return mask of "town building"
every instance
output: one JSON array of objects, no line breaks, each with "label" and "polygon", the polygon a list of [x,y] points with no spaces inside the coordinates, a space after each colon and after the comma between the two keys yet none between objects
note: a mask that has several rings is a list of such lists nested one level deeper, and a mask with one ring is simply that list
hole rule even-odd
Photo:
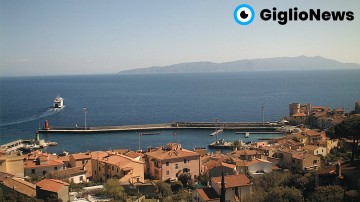
[{"label": "town building", "polygon": [[51,198],[60,199],[64,202],[68,202],[69,200],[69,184],[60,180],[50,179],[44,179],[36,183],[36,195],[38,199],[42,199],[46,201],[47,199]]},{"label": "town building", "polygon": [[206,187],[204,188],[200,188],[193,191],[192,196],[192,202],[220,202],[220,197],[218,193],[213,189],[215,188],[210,187]]},{"label": "town building", "polygon": [[272,162],[262,159],[253,159],[250,161],[246,161],[240,160],[236,162],[236,171],[239,173],[246,174],[257,175],[267,173],[271,173],[272,171]]},{"label": "town building", "polygon": [[25,159],[23,163],[24,167],[24,172],[25,176],[37,175],[38,176],[44,176],[48,173],[63,169],[63,165],[64,163],[60,160],[58,160],[56,156],[47,153],[37,152],[33,152],[35,153],[28,154]]},{"label": "town building", "polygon": [[310,154],[315,155],[322,155],[324,158],[327,154],[327,149],[324,147],[313,145],[306,145],[301,149],[303,150]]},{"label": "town building", "polygon": [[17,177],[24,177],[24,171],[23,156],[19,153],[14,152],[7,154],[6,152],[2,151],[0,151],[0,172],[9,173]]},{"label": "town building", "polygon": [[165,181],[166,180],[176,180],[179,175],[184,174],[190,174],[192,178],[196,179],[200,172],[200,154],[196,152],[185,149],[182,148],[180,144],[174,143],[168,143],[166,147],[157,148],[145,153],[146,157],[147,170],[145,171],[147,175],[154,179]]},{"label": "town building", "polygon": [[109,152],[107,156],[101,156],[95,157],[91,159],[92,171],[92,180],[96,182],[104,182],[108,179],[114,178],[120,180],[118,181],[125,184],[144,183],[144,164],[142,161],[120,154],[111,153]]},{"label": "town building", "polygon": [[87,182],[86,173],[86,169],[85,171],[83,167],[76,167],[72,168],[68,168],[61,170],[55,171],[50,173],[50,178],[60,179],[68,181],[76,184],[81,183]]},{"label": "town building", "polygon": [[91,159],[99,157],[100,158],[108,155],[108,152],[100,151],[92,151],[94,152],[77,153],[69,155],[70,165],[72,167],[83,167],[86,172],[86,176],[90,181],[92,177],[92,163]]},{"label": "town building", "polygon": [[11,190],[15,191],[26,196],[30,197],[34,197],[36,196],[36,192],[35,185],[13,175],[12,174],[0,172],[0,187],[4,187],[4,191]]},{"label": "town building", "polygon": [[[225,200],[226,201],[232,202],[243,201],[246,196],[251,194],[252,190],[252,184],[250,180],[246,175],[240,174],[238,175],[228,175],[224,176],[225,187],[226,191]],[[214,177],[212,178],[211,179],[211,186],[220,196],[221,190],[221,178],[223,177]]]}]

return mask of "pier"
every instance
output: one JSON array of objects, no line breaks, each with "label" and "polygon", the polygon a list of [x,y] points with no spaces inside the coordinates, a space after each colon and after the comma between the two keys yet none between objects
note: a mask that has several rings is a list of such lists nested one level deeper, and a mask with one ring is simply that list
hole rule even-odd
[{"label": "pier", "polygon": [[264,123],[258,122],[172,122],[174,123],[155,124],[135,125],[113,126],[86,127],[56,127],[48,126],[47,128],[39,129],[38,132],[41,133],[105,133],[114,132],[137,131],[165,130],[190,129],[217,129],[241,131],[262,132],[275,132],[283,126],[276,122],[268,122]]}]

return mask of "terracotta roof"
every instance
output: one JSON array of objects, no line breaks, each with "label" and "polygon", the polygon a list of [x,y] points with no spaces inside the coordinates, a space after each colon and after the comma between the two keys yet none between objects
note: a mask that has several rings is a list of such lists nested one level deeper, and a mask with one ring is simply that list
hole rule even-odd
[{"label": "terracotta roof", "polygon": [[308,129],[304,131],[307,136],[319,136],[322,134],[318,132],[313,130]]},{"label": "terracotta roof", "polygon": [[70,162],[70,156],[68,155],[64,156],[58,156],[58,159],[64,162]]},{"label": "terracotta roof", "polygon": [[298,114],[293,114],[292,117],[303,117],[307,115],[304,113],[296,113]]},{"label": "terracotta roof", "polygon": [[245,167],[249,166],[259,163],[271,163],[271,162],[266,160],[260,159],[252,159],[251,161],[247,161],[241,160],[236,161],[236,166],[247,166]]},{"label": "terracotta roof", "polygon": [[60,166],[60,167],[64,165],[64,164],[65,163],[60,160],[47,160],[46,162],[48,163],[41,163],[45,161],[42,161],[41,160],[40,165],[36,165],[36,162],[33,160],[28,160],[24,161],[24,168],[28,169],[32,168],[45,167],[49,167]]},{"label": "terracotta roof", "polygon": [[6,173],[0,172],[0,181],[3,185],[8,187],[11,189],[16,189],[14,190],[30,197],[32,197],[36,196],[36,194],[35,185],[18,178],[15,178],[14,175]]},{"label": "terracotta roof", "polygon": [[131,151],[129,152],[128,152],[122,155],[124,155],[135,159],[136,158],[140,157],[141,158],[146,155],[143,154],[143,153]]},{"label": "terracotta roof", "polygon": [[198,194],[204,201],[216,199],[219,199],[219,196],[215,190],[211,187],[205,187],[207,188],[196,189],[196,191]]},{"label": "terracotta roof", "polygon": [[228,153],[229,156],[236,157],[245,156],[243,155],[248,156],[260,155],[260,152],[259,152],[255,150],[251,150],[245,149],[247,150],[239,150]]},{"label": "terracotta roof", "polygon": [[60,180],[50,179],[44,179],[37,183],[36,186],[43,190],[56,193],[64,186],[69,186],[69,184]]},{"label": "terracotta roof", "polygon": [[[342,163],[341,164],[341,170],[343,174],[343,171],[352,170],[360,172],[360,160],[357,160],[353,162],[350,161]],[[331,174],[336,174],[336,165],[330,167],[322,169],[318,171],[317,172],[318,175]]]},{"label": "terracotta roof", "polygon": [[167,150],[169,149],[158,149],[158,150],[145,153],[145,155],[160,160],[174,159],[190,157],[200,157],[200,154],[196,152],[185,149]]},{"label": "terracotta roof", "polygon": [[207,164],[207,168],[210,169],[217,167],[221,167],[220,166],[229,168],[231,169],[235,169],[236,167],[235,165],[226,163],[225,162],[217,161],[213,161],[209,164]]},{"label": "terracotta roof", "polygon": [[72,167],[74,168],[69,168],[57,171],[52,172],[49,174],[53,175],[58,176],[62,178],[69,178],[73,176],[81,175],[86,174],[87,171],[85,170],[81,167]]},{"label": "terracotta roof", "polygon": [[[236,187],[247,186],[251,185],[251,183],[250,179],[246,176],[242,174],[238,174],[240,175],[228,175],[224,176],[225,186],[225,188],[232,188]],[[219,189],[220,191],[221,187],[221,178],[223,177],[219,176],[221,177],[215,177],[211,178],[211,180]]]},{"label": "terracotta roof", "polygon": [[315,150],[320,148],[320,146],[312,145],[305,145],[303,148],[303,150]]}]

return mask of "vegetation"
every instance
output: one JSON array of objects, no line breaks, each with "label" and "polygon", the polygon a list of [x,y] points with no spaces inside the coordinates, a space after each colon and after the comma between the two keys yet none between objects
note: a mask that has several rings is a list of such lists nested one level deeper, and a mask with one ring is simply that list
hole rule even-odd
[{"label": "vegetation", "polygon": [[342,201],[344,197],[344,190],[339,186],[320,186],[316,188],[314,193],[310,195],[310,196],[308,199],[309,202],[335,202]]},{"label": "vegetation", "polygon": [[13,190],[5,188],[2,188],[0,185],[0,201],[3,202],[38,202],[43,202],[43,200],[28,197]]},{"label": "vegetation", "polygon": [[193,179],[192,179],[190,174],[189,173],[185,173],[183,174],[182,174],[178,176],[178,180],[182,183],[184,188],[189,188],[193,187],[194,183]]},{"label": "vegetation", "polygon": [[126,194],[123,187],[122,187],[117,179],[108,179],[104,185],[104,191],[107,196],[110,197],[116,201],[125,201],[126,199]]},{"label": "vegetation", "polygon": [[352,139],[353,143],[351,160],[353,161],[357,152],[357,146],[359,142],[360,136],[360,117],[352,117],[335,126],[334,129],[334,136],[340,138],[347,138]]},{"label": "vegetation", "polygon": [[276,188],[272,188],[266,193],[265,197],[265,201],[269,201],[286,202],[290,201],[293,202],[301,202],[303,201],[303,197],[300,190],[296,189],[297,188],[283,187],[274,187]]}]

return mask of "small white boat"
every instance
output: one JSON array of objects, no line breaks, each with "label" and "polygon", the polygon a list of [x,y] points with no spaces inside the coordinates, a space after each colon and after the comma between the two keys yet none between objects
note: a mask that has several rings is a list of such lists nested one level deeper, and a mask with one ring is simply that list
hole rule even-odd
[{"label": "small white boat", "polygon": [[54,100],[53,104],[53,108],[63,108],[64,104],[63,106],[63,98],[59,96],[57,96]]},{"label": "small white boat", "polygon": [[250,133],[248,132],[245,133],[245,138],[249,138],[250,137]]}]

